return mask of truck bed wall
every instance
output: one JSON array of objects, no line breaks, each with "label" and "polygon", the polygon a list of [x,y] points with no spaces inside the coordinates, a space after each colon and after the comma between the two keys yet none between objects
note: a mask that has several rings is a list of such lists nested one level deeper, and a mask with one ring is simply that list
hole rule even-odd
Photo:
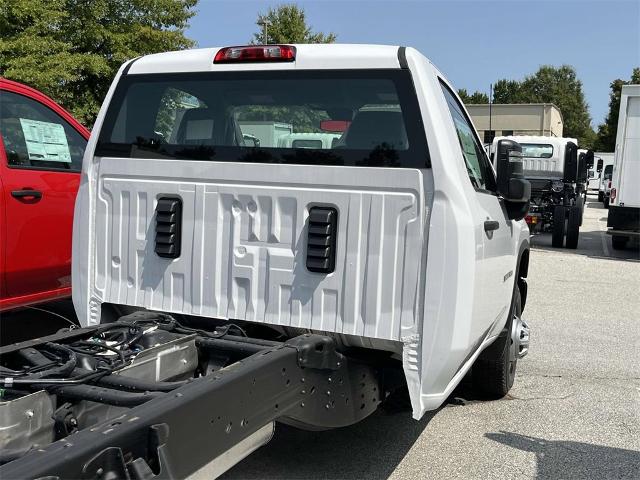
[{"label": "truck bed wall", "polygon": [[[417,331],[421,318],[417,300],[423,239],[423,210],[422,175],[420,170],[364,168],[256,165],[194,162],[144,159],[101,159],[95,222],[96,239],[91,294],[97,304],[104,302],[207,317],[226,318],[373,338],[401,341],[403,330]],[[308,271],[305,266],[307,208],[315,204],[332,205],[338,210],[337,255],[335,272],[327,275]],[[182,253],[178,259],[164,259],[154,253],[154,211],[158,196],[177,195],[183,199],[182,228]],[[180,169],[179,182],[172,178],[176,169]],[[94,313],[89,323],[100,321]]]}]

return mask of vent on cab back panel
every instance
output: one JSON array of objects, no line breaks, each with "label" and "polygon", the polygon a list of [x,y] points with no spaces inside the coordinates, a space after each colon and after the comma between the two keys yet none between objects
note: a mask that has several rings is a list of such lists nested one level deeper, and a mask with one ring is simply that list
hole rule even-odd
[{"label": "vent on cab back panel", "polygon": [[317,207],[310,208],[309,212],[306,266],[309,271],[321,273],[332,273],[335,269],[336,246],[337,226],[337,209],[330,207]]},{"label": "vent on cab back panel", "polygon": [[180,256],[182,199],[174,197],[160,197],[156,207],[156,217],[155,230],[156,234],[155,241],[155,251],[158,256],[166,258],[176,258]]}]

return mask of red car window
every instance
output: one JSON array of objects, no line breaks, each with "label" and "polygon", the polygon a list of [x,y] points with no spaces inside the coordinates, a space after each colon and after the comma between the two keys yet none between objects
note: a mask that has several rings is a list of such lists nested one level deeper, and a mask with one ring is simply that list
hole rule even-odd
[{"label": "red car window", "polygon": [[68,171],[80,171],[82,163],[82,158],[87,141],[66,121],[50,109],[35,100],[16,93],[0,90],[0,130],[2,134],[8,165],[14,168],[54,169]]}]

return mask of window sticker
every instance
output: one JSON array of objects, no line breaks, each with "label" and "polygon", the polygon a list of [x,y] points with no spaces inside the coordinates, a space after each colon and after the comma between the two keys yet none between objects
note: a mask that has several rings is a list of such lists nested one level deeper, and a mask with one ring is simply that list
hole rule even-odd
[{"label": "window sticker", "polygon": [[66,163],[71,163],[71,156],[66,136],[63,125],[55,123],[20,118],[20,121],[26,143],[29,160],[50,161]]}]

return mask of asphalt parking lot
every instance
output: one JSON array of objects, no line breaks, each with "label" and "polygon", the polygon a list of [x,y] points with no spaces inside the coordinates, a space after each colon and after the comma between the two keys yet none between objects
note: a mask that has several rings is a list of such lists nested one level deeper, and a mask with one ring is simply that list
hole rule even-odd
[{"label": "asphalt parking lot", "polygon": [[529,297],[525,314],[532,331],[531,353],[519,364],[516,381],[509,397],[499,401],[485,402],[460,397],[416,423],[408,413],[390,414],[379,412],[360,424],[345,429],[323,432],[306,432],[279,425],[273,440],[227,473],[224,479],[409,479],[478,478],[597,479],[640,478],[640,293],[640,252],[637,245],[623,251],[613,251],[610,238],[605,234],[607,213],[593,196],[586,209],[578,250],[552,249],[550,235],[534,236],[529,277]]}]

